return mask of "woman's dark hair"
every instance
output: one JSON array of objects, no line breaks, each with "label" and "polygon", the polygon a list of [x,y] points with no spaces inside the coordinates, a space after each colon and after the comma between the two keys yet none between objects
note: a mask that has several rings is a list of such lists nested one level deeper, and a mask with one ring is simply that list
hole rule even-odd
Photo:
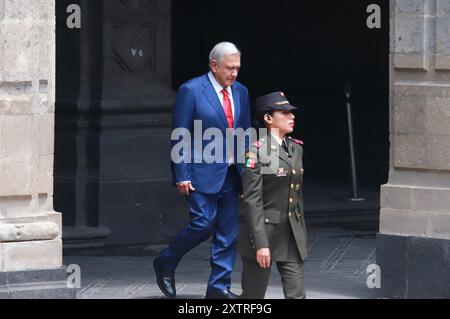
[{"label": "woman's dark hair", "polygon": [[259,114],[258,119],[258,124],[260,128],[262,128],[266,127],[264,119],[264,116],[267,114],[271,116],[273,116],[273,113],[276,111],[271,110],[273,111],[269,111]]}]

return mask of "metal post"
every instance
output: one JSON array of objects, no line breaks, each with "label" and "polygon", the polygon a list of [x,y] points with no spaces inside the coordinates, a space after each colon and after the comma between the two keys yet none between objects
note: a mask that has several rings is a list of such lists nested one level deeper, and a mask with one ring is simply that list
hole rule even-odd
[{"label": "metal post", "polygon": [[345,85],[345,93],[347,100],[346,104],[347,116],[348,125],[349,139],[349,145],[351,165],[352,185],[352,198],[348,199],[351,201],[364,201],[365,199],[358,196],[357,176],[356,169],[356,164],[354,150],[353,128],[352,125],[351,102],[351,88],[348,82]]}]

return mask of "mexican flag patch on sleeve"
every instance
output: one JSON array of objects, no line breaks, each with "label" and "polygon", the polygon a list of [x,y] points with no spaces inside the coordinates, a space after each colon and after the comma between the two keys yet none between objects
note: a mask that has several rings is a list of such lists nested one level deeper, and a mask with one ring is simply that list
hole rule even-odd
[{"label": "mexican flag patch on sleeve", "polygon": [[247,158],[245,162],[245,166],[249,168],[255,168],[256,160],[249,158]]},{"label": "mexican flag patch on sleeve", "polygon": [[257,155],[251,152],[249,152],[245,154],[245,167],[252,168],[254,168],[256,164],[257,156]]}]

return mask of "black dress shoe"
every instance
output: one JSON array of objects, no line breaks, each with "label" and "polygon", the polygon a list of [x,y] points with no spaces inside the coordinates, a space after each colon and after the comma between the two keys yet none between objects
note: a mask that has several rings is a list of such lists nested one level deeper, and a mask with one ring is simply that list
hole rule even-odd
[{"label": "black dress shoe", "polygon": [[156,275],[157,283],[160,289],[164,294],[165,295],[170,298],[175,298],[176,294],[175,281],[173,273],[164,273],[161,268],[159,258],[155,258],[153,262],[154,268]]},{"label": "black dress shoe", "polygon": [[206,299],[237,299],[240,297],[230,291],[225,289],[226,290],[212,289],[208,289],[206,293]]}]

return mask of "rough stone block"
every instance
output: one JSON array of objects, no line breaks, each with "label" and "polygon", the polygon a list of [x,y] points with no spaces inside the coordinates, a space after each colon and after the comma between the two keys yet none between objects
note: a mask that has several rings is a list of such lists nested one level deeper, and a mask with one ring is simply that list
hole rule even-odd
[{"label": "rough stone block", "polygon": [[[0,31],[0,40],[3,45],[3,57],[2,55],[3,70],[10,72],[33,72],[33,45],[35,42],[33,29],[34,25],[31,20],[25,20],[18,24],[2,24]],[[20,47],[20,51],[16,49]]]},{"label": "rough stone block", "polygon": [[21,157],[9,157],[5,159],[0,159],[0,174],[1,178],[0,189],[0,196],[10,196],[31,194],[31,158],[23,156]]},{"label": "rough stone block", "polygon": [[389,178],[389,185],[395,186],[400,185],[403,187],[413,187],[436,188],[450,188],[450,172],[438,171],[433,171],[417,170],[410,169],[406,170],[391,170]]},{"label": "rough stone block", "polygon": [[39,73],[48,73],[53,64],[52,63],[53,61],[49,59],[49,55],[53,53],[51,51],[53,46],[51,42],[53,39],[53,33],[56,30],[49,25],[44,24],[39,26],[40,39],[39,44],[39,57],[35,57],[39,59]]},{"label": "rough stone block", "polygon": [[[2,42],[2,38],[0,36],[0,56],[4,56],[4,52],[3,43],[1,43]],[[3,76],[2,77],[3,69],[3,61],[0,60],[0,82],[2,81],[1,79]],[[2,114],[2,108],[1,104],[0,104],[0,114]],[[0,103],[3,100],[1,99],[0,99]],[[1,27],[1,23],[0,25]]]},{"label": "rough stone block", "polygon": [[0,242],[23,242],[27,241],[48,240],[54,240],[59,233],[59,227],[55,223],[49,222],[40,222],[38,223],[32,223],[14,224],[10,223],[4,224],[0,224]]},{"label": "rough stone block", "polygon": [[[1,129],[3,125],[3,118],[4,117],[0,116],[0,159],[6,157],[6,147],[3,146],[6,145],[4,134],[2,129]],[[1,110],[1,106],[0,108]]]},{"label": "rough stone block", "polygon": [[426,96],[406,96],[394,95],[394,104],[392,107],[393,111],[394,123],[394,127],[395,133],[411,134],[418,133],[423,133],[425,130],[426,122],[426,118],[424,112],[425,107],[426,103]]},{"label": "rough stone block", "polygon": [[398,15],[395,20],[395,31],[394,48],[394,52],[398,54],[405,54],[409,53],[420,54],[425,54],[427,33],[424,32],[426,25],[427,20],[423,17],[418,16]]},{"label": "rough stone block", "polygon": [[448,147],[450,144],[450,136],[426,135],[393,134],[394,144],[393,148],[394,166],[398,168],[409,168],[433,170],[450,170],[450,148]]},{"label": "rough stone block", "polygon": [[38,172],[34,175],[33,186],[33,193],[44,193],[51,194],[53,187],[53,154],[48,155],[42,155],[38,157]]},{"label": "rough stone block", "polygon": [[62,263],[62,244],[61,240],[56,239],[49,241],[14,242],[12,243],[0,243],[0,250],[1,254],[0,261],[0,271],[15,271],[56,268],[61,267]]},{"label": "rough stone block", "polygon": [[5,115],[29,115],[33,113],[33,105],[32,96],[24,96],[26,95],[15,96],[9,95],[8,97],[2,96],[1,89],[2,84],[0,84],[0,116]]},{"label": "rough stone block", "polygon": [[450,16],[450,2],[447,0],[436,0],[437,4],[436,8],[437,16],[440,17]]},{"label": "rough stone block", "polygon": [[[48,103],[48,94],[50,91],[50,87],[51,81],[50,81],[47,79],[40,79],[39,82],[39,92],[41,100],[40,99],[39,104]],[[52,112],[44,112],[47,113],[54,113]],[[46,100],[43,98],[47,98]]]},{"label": "rough stone block", "polygon": [[0,146],[4,151],[6,157],[32,156],[33,140],[33,135],[37,133],[33,131],[33,116],[25,115],[23,116],[4,116],[0,117],[2,126],[0,127],[2,139],[2,145]]},{"label": "rough stone block", "polygon": [[428,97],[426,100],[425,112],[427,117],[426,121],[426,131],[423,132],[433,135],[446,135],[450,136],[450,97]]},{"label": "rough stone block", "polygon": [[394,68],[399,69],[416,69],[428,71],[429,69],[429,60],[427,55],[421,54],[395,54],[393,60],[394,58]]},{"label": "rough stone block", "polygon": [[450,1],[446,0],[437,0],[436,21],[436,53],[450,56],[450,37],[448,36],[450,33]]},{"label": "rough stone block", "polygon": [[398,14],[420,15],[424,15],[426,11],[426,9],[427,3],[431,0],[418,0],[398,1],[399,0],[395,1],[395,14],[400,15]]},{"label": "rough stone block", "polygon": [[[19,214],[23,214],[25,212],[30,212],[32,209],[32,195],[24,195],[22,196],[14,196],[0,197],[0,218],[5,218]],[[1,219],[2,222],[6,222],[5,220]]]},{"label": "rough stone block", "polygon": [[[447,213],[432,213],[433,217],[430,221],[430,237],[437,238],[448,238],[450,233],[450,212]],[[447,209],[450,211],[450,207]]]},{"label": "rough stone block", "polygon": [[[416,211],[433,212],[446,212],[450,213],[450,189],[423,188],[412,188],[412,209]],[[450,223],[450,217],[448,221]]]},{"label": "rough stone block", "polygon": [[28,1],[30,0],[5,0],[4,5],[5,15],[8,19],[15,20],[24,20],[28,18],[32,18],[33,10],[36,5],[36,0]]},{"label": "rough stone block", "polygon": [[53,0],[37,0],[37,7],[39,11],[39,19],[41,20],[54,21],[55,7],[55,1]]},{"label": "rough stone block", "polygon": [[411,211],[404,211],[387,208],[382,208],[380,215],[380,233],[386,234],[401,235],[412,235],[417,236],[426,237],[429,232],[429,216],[423,213]]},{"label": "rough stone block", "polygon": [[30,210],[22,210],[21,214],[19,215],[5,216],[8,218],[0,218],[0,222],[5,223],[17,224],[26,223],[32,223],[51,222],[59,226],[59,235],[54,239],[60,239],[62,231],[62,214],[52,211],[44,211],[34,212]]},{"label": "rough stone block", "polygon": [[12,81],[4,80],[0,83],[0,94],[2,94],[5,98],[16,97],[20,97],[28,95],[33,93],[32,84],[31,79],[26,81],[16,80]]},{"label": "rough stone block", "polygon": [[54,142],[54,113],[46,114],[38,114],[34,115],[33,119],[34,123],[34,127],[36,128],[35,135],[38,141],[36,142],[39,146],[39,150],[38,155],[49,155],[53,154]]},{"label": "rough stone block", "polygon": [[52,210],[53,206],[52,198],[52,194],[44,193],[39,193],[38,196],[38,201],[39,211],[48,211]]},{"label": "rough stone block", "polygon": [[395,92],[393,92],[393,95],[398,96],[413,96],[420,97],[418,96],[432,97],[436,97],[449,98],[450,94],[450,83],[446,83],[448,80],[448,75],[445,81],[437,82],[427,82],[409,81],[407,83],[400,81],[395,82],[394,85]]},{"label": "rough stone block", "polygon": [[400,96],[396,95],[394,101],[393,111],[394,121],[394,128],[396,133],[434,135],[450,135],[450,125],[447,124],[450,122],[450,98],[438,97],[429,97],[412,95],[410,96]]},{"label": "rough stone block", "polygon": [[[5,15],[5,1],[7,0],[0,0],[0,21],[1,23],[3,19],[4,21]],[[1,50],[0,53],[1,55]]]},{"label": "rough stone block", "polygon": [[382,208],[391,208],[403,210],[409,210],[411,207],[411,188],[407,187],[391,185],[383,185],[381,188],[381,202],[380,204]]},{"label": "rough stone block", "polygon": [[438,70],[450,70],[450,56],[444,55],[437,55],[436,58],[436,64],[435,68]]}]

